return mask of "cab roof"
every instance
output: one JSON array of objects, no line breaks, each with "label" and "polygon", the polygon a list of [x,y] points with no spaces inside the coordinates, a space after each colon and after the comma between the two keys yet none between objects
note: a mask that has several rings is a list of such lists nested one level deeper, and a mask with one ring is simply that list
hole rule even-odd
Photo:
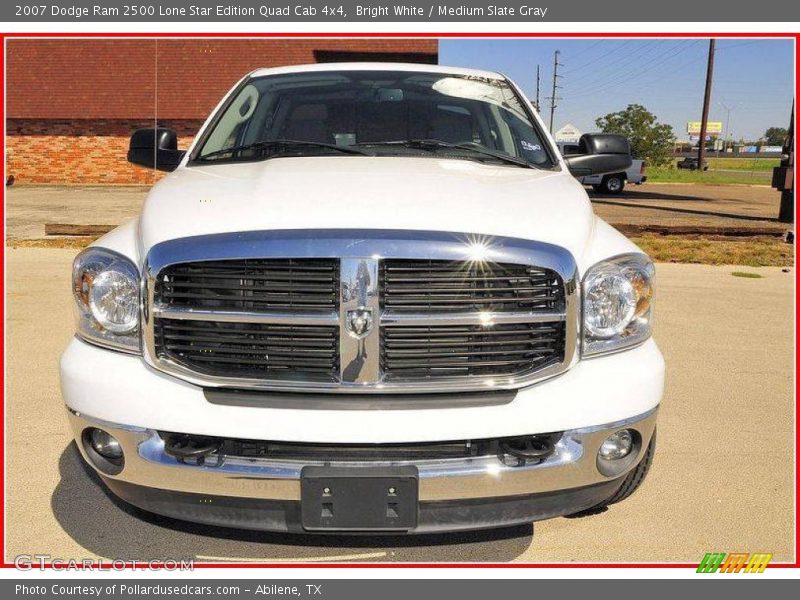
[{"label": "cab roof", "polygon": [[323,63],[300,65],[293,65],[271,68],[259,68],[250,73],[251,78],[272,75],[309,72],[349,71],[392,71],[434,73],[467,76],[475,76],[493,79],[504,79],[503,75],[496,72],[456,67],[424,64],[385,62],[336,62],[332,63]]}]

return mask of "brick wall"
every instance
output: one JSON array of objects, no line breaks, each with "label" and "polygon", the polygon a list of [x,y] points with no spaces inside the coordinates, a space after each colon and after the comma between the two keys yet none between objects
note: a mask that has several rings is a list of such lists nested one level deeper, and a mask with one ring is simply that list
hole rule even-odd
[{"label": "brick wall", "polygon": [[67,183],[150,184],[163,174],[131,165],[126,160],[128,138],[135,128],[152,126],[156,108],[160,124],[177,130],[180,137],[179,147],[186,148],[199,127],[222,96],[241,77],[255,68],[336,60],[400,60],[436,62],[438,45],[435,39],[307,39],[285,40],[261,39],[114,39],[17,39],[7,42],[6,168],[18,183]]},{"label": "brick wall", "polygon": [[[47,184],[152,184],[165,173],[136,166],[127,162],[127,152],[130,135],[136,128],[153,127],[153,120],[97,119],[88,120],[76,119],[7,119],[6,169],[8,174],[14,175],[16,183]],[[177,130],[179,137],[179,147],[184,149],[188,147],[204,120],[162,120],[158,124]]]}]

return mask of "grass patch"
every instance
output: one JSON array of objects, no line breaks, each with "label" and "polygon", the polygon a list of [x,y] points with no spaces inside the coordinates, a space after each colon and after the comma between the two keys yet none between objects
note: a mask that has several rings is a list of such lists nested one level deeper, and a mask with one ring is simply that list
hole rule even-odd
[{"label": "grass patch", "polygon": [[735,271],[730,274],[735,277],[746,278],[751,278],[755,279],[764,277],[761,275],[756,273],[739,271]]},{"label": "grass patch", "polygon": [[771,172],[774,167],[779,166],[780,162],[780,158],[716,158],[708,157],[709,169],[717,169],[751,171]]},{"label": "grass patch", "polygon": [[663,236],[647,234],[631,239],[656,262],[691,263],[719,265],[739,265],[755,267],[762,266],[794,266],[794,246],[785,242],[781,239],[767,236],[762,236],[732,239],[719,236]]},{"label": "grass patch", "polygon": [[661,183],[684,183],[718,185],[740,184],[749,185],[771,185],[771,171],[714,171],[710,170],[705,172],[694,171],[665,167],[647,167],[647,173],[648,182]]}]

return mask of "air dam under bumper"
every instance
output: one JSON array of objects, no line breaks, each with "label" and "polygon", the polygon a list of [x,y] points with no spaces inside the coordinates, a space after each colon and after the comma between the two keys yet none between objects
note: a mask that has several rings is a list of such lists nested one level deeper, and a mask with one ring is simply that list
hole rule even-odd
[{"label": "air dam under bumper", "polygon": [[[654,409],[644,414],[606,425],[565,431],[552,454],[541,463],[510,466],[496,456],[385,463],[325,463],[329,466],[415,466],[419,474],[418,525],[407,533],[426,533],[487,528],[519,524],[573,513],[591,507],[608,498],[619,488],[625,475],[641,461],[655,429],[656,413]],[[98,469],[81,442],[86,428],[99,427],[119,440],[125,455],[124,468],[114,475],[97,471],[111,490],[122,499],[151,512],[183,520],[237,528],[304,533],[300,518],[301,468],[322,463],[281,459],[225,459],[221,465],[184,465],[164,452],[164,442],[156,431],[99,421],[69,409],[69,417],[80,451],[89,464]],[[599,447],[608,436],[624,428],[634,430],[637,442],[625,468],[608,477],[598,470],[597,455]]]}]

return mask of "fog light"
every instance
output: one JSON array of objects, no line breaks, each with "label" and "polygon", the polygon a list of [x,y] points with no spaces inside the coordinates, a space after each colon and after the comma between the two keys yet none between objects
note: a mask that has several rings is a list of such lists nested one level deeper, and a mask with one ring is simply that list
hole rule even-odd
[{"label": "fog light", "polygon": [[91,431],[90,439],[92,448],[101,456],[109,460],[118,460],[124,455],[119,441],[113,436],[107,432],[96,428]]},{"label": "fog light", "polygon": [[630,430],[624,429],[609,436],[602,444],[598,453],[600,458],[607,460],[619,460],[629,455],[633,447],[633,437]]}]

